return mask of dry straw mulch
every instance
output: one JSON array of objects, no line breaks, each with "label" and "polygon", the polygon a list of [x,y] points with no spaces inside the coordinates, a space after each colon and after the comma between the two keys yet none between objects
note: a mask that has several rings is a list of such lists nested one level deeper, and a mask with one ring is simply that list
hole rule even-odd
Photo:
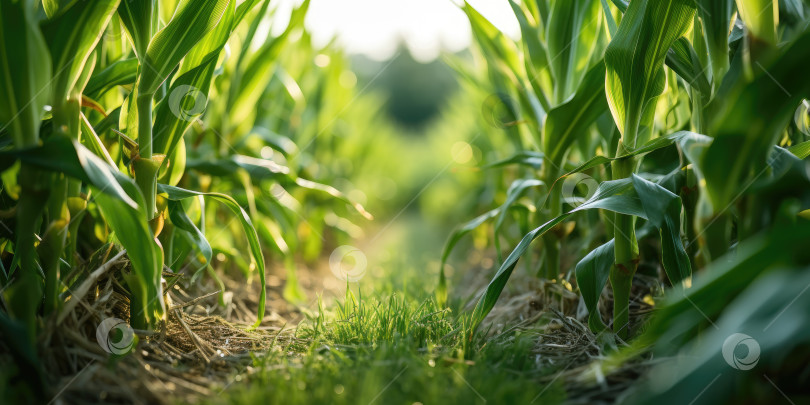
[{"label": "dry straw mulch", "polygon": [[[567,392],[567,404],[613,404],[621,401],[646,370],[657,362],[649,354],[635,350],[632,355],[621,358],[611,357],[611,353],[629,344],[611,334],[596,335],[587,327],[587,310],[576,289],[574,277],[549,281],[516,271],[493,309],[483,322],[481,328],[488,333],[490,341],[486,344],[508,343],[516,331],[535,336],[534,359],[539,365],[552,367],[555,371],[539,379],[538,383],[542,385],[561,383]],[[661,293],[663,288],[658,278],[637,274],[634,279],[630,302],[630,334],[638,333],[653,310],[651,299]],[[465,277],[455,291],[456,296],[467,303],[465,309],[471,312],[496,269],[490,266],[465,272]],[[600,296],[599,308],[603,320],[611,327],[613,297],[609,285]]]},{"label": "dry straw mulch", "polygon": [[[252,288],[242,281],[224,280],[228,289],[226,306],[218,305],[219,293],[213,283],[189,282],[189,275],[164,272],[167,315],[154,332],[134,330],[136,337],[131,353],[125,356],[117,356],[106,351],[96,337],[97,329],[104,319],[116,317],[128,323],[129,301],[121,276],[131,270],[125,252],[116,252],[110,244],[109,249],[102,250],[76,270],[76,280],[64,307],[58,315],[50,318],[44,335],[37,344],[48,380],[55,382],[50,397],[53,403],[139,403],[144,404],[192,402],[196,399],[215,396],[237,379],[240,374],[250,371],[251,359],[250,352],[267,350],[275,343],[284,343],[293,339],[292,330],[283,328],[295,315],[272,312],[265,316],[261,327],[250,331],[258,303],[249,300],[257,295],[243,290]],[[268,308],[287,308],[275,291],[268,291]]]}]

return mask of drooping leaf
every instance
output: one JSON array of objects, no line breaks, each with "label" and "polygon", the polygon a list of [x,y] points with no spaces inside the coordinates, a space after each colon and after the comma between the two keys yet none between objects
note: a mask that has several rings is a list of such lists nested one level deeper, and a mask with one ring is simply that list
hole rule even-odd
[{"label": "drooping leaf", "polygon": [[0,151],[0,155],[3,159],[0,165],[0,171],[4,170],[17,160],[35,167],[60,173],[80,180],[121,201],[132,209],[136,209],[138,205],[127,193],[124,188],[128,183],[134,186],[132,180],[127,177],[75,140],[66,136],[52,135],[40,146],[31,148]]},{"label": "drooping leaf", "polygon": [[576,264],[575,273],[578,287],[589,312],[588,323],[590,329],[595,332],[601,332],[607,328],[602,319],[598,309],[598,303],[602,292],[607,282],[614,259],[614,247],[613,238],[610,241],[598,247],[589,253],[581,260]]},{"label": "drooping leaf", "polygon": [[202,196],[212,198],[224,204],[227,208],[231,210],[240,222],[248,242],[252,263],[254,263],[259,274],[261,286],[258,310],[257,319],[253,326],[254,328],[258,326],[264,317],[265,310],[266,296],[265,263],[257,233],[250,218],[243,208],[231,197],[227,195],[219,193],[207,193],[188,190],[163,184],[158,184],[158,192],[167,194],[169,200],[176,201],[180,201],[184,199],[198,196]]},{"label": "drooping leaf", "polygon": [[116,61],[101,71],[95,74],[91,77],[85,90],[85,94],[89,97],[96,98],[117,86],[124,85],[130,85],[134,83],[137,76],[138,60],[133,58]]},{"label": "drooping leaf", "polygon": [[690,86],[696,89],[707,99],[711,96],[711,86],[704,73],[706,68],[702,67],[701,63],[694,49],[689,41],[686,38],[682,37],[673,43],[667,54],[666,59],[666,64],[673,70]]},{"label": "drooping leaf", "polygon": [[[680,218],[680,199],[676,196],[673,200],[671,193],[660,186],[633,175],[631,178],[602,182],[593,195],[587,201],[568,212],[550,220],[526,234],[520,242],[505,260],[479,300],[472,314],[472,321],[475,329],[481,323],[494,306],[518,261],[528,250],[532,242],[575,213],[581,211],[592,209],[603,209],[621,214],[639,217],[654,223],[660,223],[662,228],[662,242],[666,244],[672,225],[679,224],[675,228],[679,230]],[[680,267],[686,265],[680,260],[687,255],[683,250],[683,245],[673,241],[670,247],[672,256],[664,261],[668,275],[675,282],[680,281],[683,274],[689,271]],[[640,184],[644,188],[641,192],[645,197],[653,200],[643,201],[635,184]],[[677,200],[678,208],[677,214],[672,210],[670,204]]]},{"label": "drooping leaf", "polygon": [[192,246],[200,251],[204,260],[200,260],[203,267],[210,264],[213,253],[211,246],[204,234],[191,220],[186,214],[180,201],[169,200],[168,205],[168,209],[169,217],[174,225],[178,228],[186,232],[192,242]]}]

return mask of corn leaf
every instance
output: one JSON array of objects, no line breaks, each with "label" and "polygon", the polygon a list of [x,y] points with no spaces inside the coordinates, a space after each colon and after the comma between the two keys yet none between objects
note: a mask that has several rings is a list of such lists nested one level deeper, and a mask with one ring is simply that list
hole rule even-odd
[{"label": "corn leaf", "polygon": [[607,328],[600,316],[598,305],[599,299],[608,279],[612,267],[614,262],[614,241],[612,238],[610,241],[598,247],[589,253],[581,260],[577,264],[575,268],[575,274],[578,286],[589,313],[588,322],[589,328],[596,333],[603,331]]},{"label": "corn leaf", "polygon": [[810,141],[807,141],[794,145],[788,148],[788,150],[800,159],[806,159],[810,154]]},{"label": "corn leaf", "polygon": [[77,83],[93,50],[104,32],[120,0],[99,0],[95,1],[84,1],[78,2],[43,25],[43,32],[51,53],[54,73],[53,92],[57,104],[63,102]]},{"label": "corn leaf", "polygon": [[150,40],[140,73],[139,97],[153,94],[186,55],[206,34],[217,25],[228,7],[230,0],[205,0],[195,1],[183,0],[179,6],[172,20]]},{"label": "corn leaf", "polygon": [[711,94],[711,86],[705,74],[704,73],[706,69],[702,65],[694,49],[689,41],[685,38],[681,37],[673,43],[672,47],[668,50],[666,58],[666,64],[682,78],[689,86],[698,90],[707,101]]},{"label": "corn leaf", "polygon": [[199,260],[203,267],[211,263],[213,252],[210,244],[206,238],[203,231],[200,230],[186,214],[180,201],[169,200],[167,207],[170,219],[175,226],[186,233],[191,241],[191,245],[199,250],[205,260]]},{"label": "corn leaf", "polygon": [[[143,314],[146,321],[152,326],[164,313],[165,305],[163,298],[161,279],[163,260],[163,251],[153,235],[144,207],[143,197],[134,182],[126,185],[129,195],[134,196],[138,204],[136,209],[126,204],[121,200],[110,196],[96,187],[95,200],[100,211],[107,224],[114,232],[116,237],[127,251],[134,273],[126,277],[127,283],[134,297],[131,304],[139,310],[130,312],[134,314]],[[133,325],[137,328],[147,327],[147,325]],[[136,317],[132,322],[138,322]]]},{"label": "corn leaf", "polygon": [[93,75],[90,79],[85,89],[84,93],[89,97],[95,99],[117,86],[124,85],[129,85],[134,84],[137,76],[138,60],[134,58],[117,61],[111,64],[101,71]]},{"label": "corn leaf", "polygon": [[[481,323],[494,306],[519,259],[527,252],[532,241],[541,236],[576,212],[592,209],[603,209],[621,214],[634,216],[649,220],[653,224],[661,228],[662,241],[666,249],[671,249],[664,261],[666,272],[673,283],[679,282],[685,274],[691,274],[687,256],[679,239],[680,219],[680,198],[660,186],[633,175],[631,178],[601,182],[594,195],[585,202],[572,210],[549,221],[525,235],[503,263],[479,300],[472,315],[472,321],[475,329]],[[673,228],[678,240],[672,240]],[[686,258],[686,264],[683,263],[682,258]],[[677,205],[677,214],[673,208]]]},{"label": "corn leaf", "polygon": [[718,85],[729,67],[729,35],[734,14],[734,0],[696,0],[698,5],[697,10],[702,29],[702,34],[711,65],[712,81]]},{"label": "corn leaf", "polygon": [[601,31],[601,9],[598,0],[571,0],[567,1],[555,1],[552,6],[546,33],[548,52],[550,56],[550,68],[555,81],[553,99],[554,105],[558,105],[571,96],[576,90],[589,68],[591,57],[596,47],[598,35]]},{"label": "corn leaf", "polygon": [[723,103],[718,105],[709,132],[715,139],[709,147],[700,165],[707,183],[708,194],[714,210],[722,210],[730,204],[749,179],[765,169],[768,154],[784,131],[802,100],[810,98],[810,80],[806,80],[807,62],[810,58],[810,29],[807,29],[792,42],[779,51],[779,55],[769,64],[755,67],[756,77],[749,83],[743,82],[730,92]]},{"label": "corn leaf", "polygon": [[607,110],[607,105],[604,82],[605,78],[605,65],[600,62],[587,73],[579,88],[571,99],[549,111],[544,126],[543,144],[545,153],[555,166],[560,166],[563,158],[575,141],[582,138],[591,124]]},{"label": "corn leaf", "polygon": [[206,103],[218,57],[238,23],[234,18],[235,2],[230,2],[220,22],[215,29],[211,31],[191,50],[178,71],[178,78],[174,80],[169,90],[169,94],[158,107],[154,128],[154,140],[155,150],[166,155],[171,155],[181,140],[183,134],[193,122],[193,117],[187,117],[183,115],[190,111],[195,112],[204,110],[197,103]]},{"label": "corn leaf", "polygon": [[540,152],[524,150],[517,153],[505,159],[500,160],[483,166],[484,169],[498,168],[513,164],[521,165],[524,166],[539,170],[542,166],[544,154]]},{"label": "corn leaf", "polygon": [[135,1],[123,0],[118,9],[118,13],[130,39],[136,55],[139,60],[143,61],[147,51],[147,48],[155,32],[157,32],[159,19],[158,12],[158,0],[143,0]]},{"label": "corn leaf", "polygon": [[664,88],[663,64],[668,50],[676,40],[686,32],[695,13],[695,6],[693,0],[664,0],[660,1],[632,1],[605,53],[606,74],[606,91],[609,105],[616,124],[625,139],[624,144],[633,149],[645,109],[654,107],[654,101]]},{"label": "corn leaf", "polygon": [[119,200],[134,210],[139,206],[135,202],[121,186],[129,183],[134,186],[132,180],[128,178],[77,141],[65,136],[53,135],[43,142],[41,146],[31,148],[0,151],[0,157],[4,158],[0,166],[0,172],[10,167],[17,160],[42,169],[64,174],[82,181]]},{"label": "corn leaf", "polygon": [[506,218],[506,214],[511,207],[523,194],[526,190],[532,187],[536,187],[546,184],[542,181],[537,179],[518,179],[513,182],[508,189],[506,199],[499,209],[494,228],[494,236],[495,246],[499,262],[502,261],[500,242],[500,233]]},{"label": "corn leaf", "polygon": [[12,136],[17,147],[32,146],[36,144],[45,106],[50,98],[51,62],[50,54],[39,27],[34,18],[34,1],[18,1],[2,0],[0,4],[0,131],[7,129]]},{"label": "corn leaf", "polygon": [[227,195],[219,193],[209,193],[193,191],[167,185],[163,184],[158,184],[158,193],[166,193],[170,201],[180,201],[189,198],[199,196],[210,197],[222,203],[235,214],[239,220],[247,238],[251,255],[251,260],[255,265],[258,271],[260,279],[261,287],[258,310],[257,319],[253,326],[258,327],[264,317],[265,310],[266,294],[265,263],[257,233],[250,218],[242,207],[231,197]]}]

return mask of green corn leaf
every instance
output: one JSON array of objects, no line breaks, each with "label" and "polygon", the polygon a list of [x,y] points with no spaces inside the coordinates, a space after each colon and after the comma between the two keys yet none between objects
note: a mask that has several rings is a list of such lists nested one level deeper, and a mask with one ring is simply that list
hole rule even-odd
[{"label": "green corn leaf", "polygon": [[245,170],[253,181],[276,180],[282,184],[325,193],[352,206],[355,210],[370,221],[374,217],[359,203],[351,199],[344,193],[331,186],[298,177],[289,172],[289,168],[279,165],[272,161],[264,159],[259,159],[242,155],[232,155],[230,159],[222,159],[213,161],[192,159],[187,161],[186,168],[215,176],[237,176],[240,170]]},{"label": "green corn leaf", "polygon": [[501,206],[497,208],[489,211],[454,229],[444,246],[442,253],[440,265],[440,276],[438,285],[435,294],[439,305],[443,306],[447,299],[448,287],[445,272],[445,266],[450,255],[457,244],[464,236],[477,228],[490,219],[496,217],[501,210]]},{"label": "green corn leaf", "polygon": [[695,13],[695,3],[691,0],[664,0],[660,1],[632,1],[619,26],[617,33],[605,51],[606,77],[606,91],[609,105],[615,121],[623,136],[623,144],[631,148],[635,147],[636,139],[645,111],[654,111],[654,102],[663,90],[665,85],[663,65],[667,52],[674,42],[687,31]]},{"label": "green corn leaf", "polygon": [[771,63],[755,65],[754,70],[756,77],[749,83],[742,82],[724,98],[724,103],[718,104],[708,132],[715,138],[700,164],[707,183],[708,194],[714,210],[722,210],[730,204],[750,180],[766,167],[768,154],[783,133],[803,99],[810,99],[810,80],[805,80],[807,63],[810,58],[810,29],[806,29],[801,35],[783,48]]},{"label": "green corn leaf", "polygon": [[254,263],[259,273],[261,288],[258,310],[257,319],[253,326],[258,327],[264,317],[266,300],[266,296],[265,263],[257,233],[250,218],[243,208],[231,197],[220,193],[207,193],[188,190],[163,184],[158,184],[158,192],[167,194],[169,200],[176,201],[180,201],[189,198],[199,196],[210,197],[224,204],[229,209],[230,209],[239,220],[247,238],[251,255],[252,263]]},{"label": "green corn leaf", "polygon": [[571,99],[549,111],[544,127],[543,143],[546,154],[553,164],[560,166],[565,155],[576,140],[582,138],[591,124],[608,109],[605,93],[605,67],[604,63],[598,63],[586,75],[579,88]]},{"label": "green corn leaf", "polygon": [[643,179],[634,175],[632,178],[634,187],[640,199],[647,218],[651,224],[660,230],[660,238],[662,249],[662,260],[665,271],[671,283],[678,284],[692,275],[691,263],[680,236],[681,223],[680,219],[682,203],[679,197],[660,185]]},{"label": "green corn leaf", "polygon": [[162,154],[171,155],[182,138],[183,133],[188,129],[196,117],[204,111],[218,57],[224,47],[237,24],[234,20],[234,2],[230,2],[220,22],[215,29],[211,31],[192,49],[184,60],[169,90],[168,95],[158,107],[154,127],[154,144],[155,150]]},{"label": "green corn leaf", "polygon": [[524,52],[529,56],[525,61],[526,70],[529,75],[529,82],[533,88],[540,102],[546,110],[550,105],[548,100],[552,93],[553,85],[546,47],[541,40],[545,37],[544,22],[540,20],[530,12],[525,12],[521,6],[529,7],[534,3],[532,2],[524,2],[520,5],[513,0],[508,1],[519,23],[524,47]]},{"label": "green corn leaf", "polygon": [[501,210],[501,206],[483,214],[454,229],[444,246],[441,258],[440,269],[440,285],[442,280],[444,280],[444,268],[450,255],[457,244],[463,237],[477,228],[489,220],[497,216]]},{"label": "green corn leaf", "polygon": [[305,0],[291,15],[288,25],[279,36],[268,41],[252,58],[241,74],[238,85],[229,95],[229,109],[233,122],[241,122],[254,108],[263,92],[259,89],[266,89],[273,75],[267,74],[286,45],[291,34],[302,26],[311,0]]},{"label": "green corn leaf", "polygon": [[134,1],[125,0],[120,3],[118,13],[130,39],[136,55],[139,60],[143,61],[147,51],[148,46],[152,37],[158,28],[159,17],[157,0],[144,0]]},{"label": "green corn leaf", "polygon": [[614,5],[623,13],[626,13],[629,7],[629,3],[628,1],[620,0],[611,0]]},{"label": "green corn leaf", "polygon": [[133,209],[139,207],[122,187],[134,184],[131,179],[119,172],[117,168],[110,165],[77,141],[65,136],[53,135],[39,146],[31,148],[0,151],[0,157],[4,158],[0,166],[0,171],[4,171],[17,160],[35,167],[60,173],[80,180],[95,187],[102,192],[123,203]]},{"label": "green corn leaf", "polygon": [[[684,340],[691,339],[703,325],[706,325],[706,319],[717,319],[726,308],[729,301],[733,299],[751,283],[767,271],[798,263],[808,263],[808,251],[806,241],[810,239],[810,227],[807,220],[778,227],[770,231],[756,235],[742,242],[735,251],[715,261],[703,271],[690,288],[682,285],[674,287],[661,307],[661,312],[654,317],[648,333],[643,338],[656,338],[656,344],[663,348],[673,348],[680,347]],[[767,322],[772,322],[774,314],[786,307],[780,305],[768,312]],[[780,295],[794,298],[797,295],[786,295],[783,290]],[[759,306],[761,301],[757,299],[756,302]],[[807,284],[798,284],[803,288]]]},{"label": "green corn leaf", "polygon": [[53,89],[54,101],[57,105],[67,98],[79,79],[91,54],[104,32],[120,0],[95,0],[78,2],[43,25],[43,32],[51,52],[54,76]]},{"label": "green corn leaf", "polygon": [[541,169],[544,157],[544,153],[533,151],[525,150],[517,153],[505,159],[494,162],[483,166],[484,169],[498,168],[513,164],[525,166],[537,170]]},{"label": "green corn leaf", "polygon": [[139,97],[153,94],[186,55],[206,34],[217,25],[228,7],[230,0],[208,0],[194,1],[184,0],[180,4],[172,20],[150,40],[141,69],[139,87]]},{"label": "green corn leaf", "polygon": [[614,241],[612,238],[610,241],[598,247],[589,253],[581,260],[577,264],[575,270],[575,274],[578,286],[589,313],[588,322],[589,328],[596,333],[604,331],[607,327],[601,318],[598,308],[599,299],[608,279],[609,274],[614,262]]},{"label": "green corn leaf", "polygon": [[[687,131],[680,131],[666,136],[657,138],[637,148],[631,152],[627,152],[617,157],[595,156],[556,179],[551,188],[555,187],[561,180],[573,174],[580,173],[598,166],[610,163],[610,162],[631,157],[641,156],[648,153],[676,144],[684,145],[684,142],[699,140],[712,139],[705,136]],[[545,206],[545,201],[541,206]]]},{"label": "green corn leaf", "polygon": [[711,65],[712,82],[719,86],[725,73],[729,68],[729,35],[734,14],[734,0],[696,0],[698,5],[697,10],[703,32],[703,36]]},{"label": "green corn leaf", "polygon": [[467,15],[470,22],[474,37],[483,48],[488,59],[493,61],[492,66],[499,66],[500,70],[519,76],[520,68],[519,54],[516,45],[510,40],[473,7],[466,0],[462,8]]},{"label": "green corn leaf", "polygon": [[[662,243],[667,244],[674,227],[678,233],[680,221],[680,198],[660,186],[633,175],[631,178],[602,182],[592,197],[585,202],[572,210],[549,221],[525,235],[503,263],[479,300],[472,314],[472,321],[475,329],[481,323],[494,306],[518,261],[528,250],[532,242],[575,213],[581,211],[592,209],[603,209],[621,214],[634,216],[649,220],[653,224],[659,224],[662,228]],[[671,249],[664,262],[668,275],[673,283],[681,281],[683,275],[691,272],[686,254],[679,238],[664,248]],[[672,208],[675,201],[678,205],[677,214]],[[681,261],[686,256],[687,265]],[[643,201],[642,195],[649,201]],[[640,192],[635,188],[641,188]]]},{"label": "green corn leaf", "polygon": [[101,71],[93,75],[90,79],[85,89],[84,93],[91,98],[96,99],[117,86],[134,84],[137,76],[138,60],[134,58],[117,61],[111,64]]},{"label": "green corn leaf", "polygon": [[506,218],[506,214],[510,208],[523,194],[527,189],[540,186],[545,184],[543,181],[535,179],[518,179],[513,182],[508,189],[506,199],[502,205],[498,209],[499,212],[496,219],[494,229],[494,240],[499,262],[502,262],[500,243],[500,233],[504,222]]},{"label": "green corn leaf", "polygon": [[680,37],[667,52],[666,60],[666,64],[674,71],[691,87],[697,89],[707,100],[711,95],[711,86],[704,72],[706,70],[702,65],[694,49],[689,41],[685,37]]},{"label": "green corn leaf", "polygon": [[550,67],[555,81],[553,100],[555,105],[559,105],[574,93],[588,70],[591,57],[596,47],[598,35],[601,31],[601,8],[598,0],[570,0],[568,1],[555,1],[552,6],[546,34]]},{"label": "green corn leaf", "polygon": [[603,8],[603,13],[607,22],[608,27],[609,39],[613,37],[616,33],[618,29],[617,23],[607,2],[609,0],[601,0],[602,10]]},{"label": "green corn leaf", "polygon": [[44,108],[50,99],[51,57],[41,31],[34,17],[34,1],[18,1],[2,0],[0,4],[0,132],[8,129],[17,147],[33,146],[37,144],[42,117],[45,113]]},{"label": "green corn leaf", "polygon": [[[191,220],[186,214],[180,201],[169,200],[167,207],[170,219],[176,227],[186,232],[191,241],[191,245],[200,250],[204,260],[200,260],[203,267],[210,264],[213,253],[211,246],[204,234]],[[195,273],[202,269],[202,268],[195,270]]]},{"label": "green corn leaf", "polygon": [[[104,219],[122,245],[127,251],[134,273],[125,278],[133,296],[131,312],[133,327],[142,328],[152,325],[163,316],[165,308],[161,280],[163,261],[163,251],[152,233],[146,213],[143,208],[145,204],[138,188],[133,182],[126,186],[130,196],[135,196],[138,203],[137,209],[126,204],[121,200],[110,196],[103,190],[96,189],[95,200]],[[147,325],[138,325],[140,319],[146,320]]]},{"label": "green corn leaf", "polygon": [[79,0],[42,0],[42,4],[45,14],[48,18],[52,18],[61,12],[65,11],[67,9]]},{"label": "green corn leaf", "polygon": [[116,164],[103,144],[92,126],[89,122],[84,114],[80,112],[80,120],[81,130],[83,135],[79,141],[97,156],[101,158],[110,166],[114,168],[117,167]]},{"label": "green corn leaf", "polygon": [[778,41],[777,27],[779,22],[779,9],[777,0],[736,0],[738,10],[741,18],[745,24],[747,30],[752,37],[775,46]]},{"label": "green corn leaf", "polygon": [[807,141],[794,145],[788,148],[788,150],[800,159],[806,159],[810,154],[810,141]]}]

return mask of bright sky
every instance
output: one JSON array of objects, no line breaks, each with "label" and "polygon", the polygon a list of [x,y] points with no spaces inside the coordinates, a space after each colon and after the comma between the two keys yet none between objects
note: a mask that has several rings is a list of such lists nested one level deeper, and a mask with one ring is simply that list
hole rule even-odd
[{"label": "bright sky", "polygon": [[[324,45],[336,35],[339,44],[351,53],[361,53],[378,60],[383,60],[393,55],[399,40],[403,38],[414,57],[420,60],[428,61],[438,56],[441,50],[457,51],[468,46],[471,40],[471,31],[465,15],[454,2],[459,0],[311,0],[306,24],[318,45]],[[507,0],[469,0],[469,3],[505,33],[513,37],[519,37],[519,27]],[[280,10],[285,15],[291,6],[301,0],[283,0]]]}]

